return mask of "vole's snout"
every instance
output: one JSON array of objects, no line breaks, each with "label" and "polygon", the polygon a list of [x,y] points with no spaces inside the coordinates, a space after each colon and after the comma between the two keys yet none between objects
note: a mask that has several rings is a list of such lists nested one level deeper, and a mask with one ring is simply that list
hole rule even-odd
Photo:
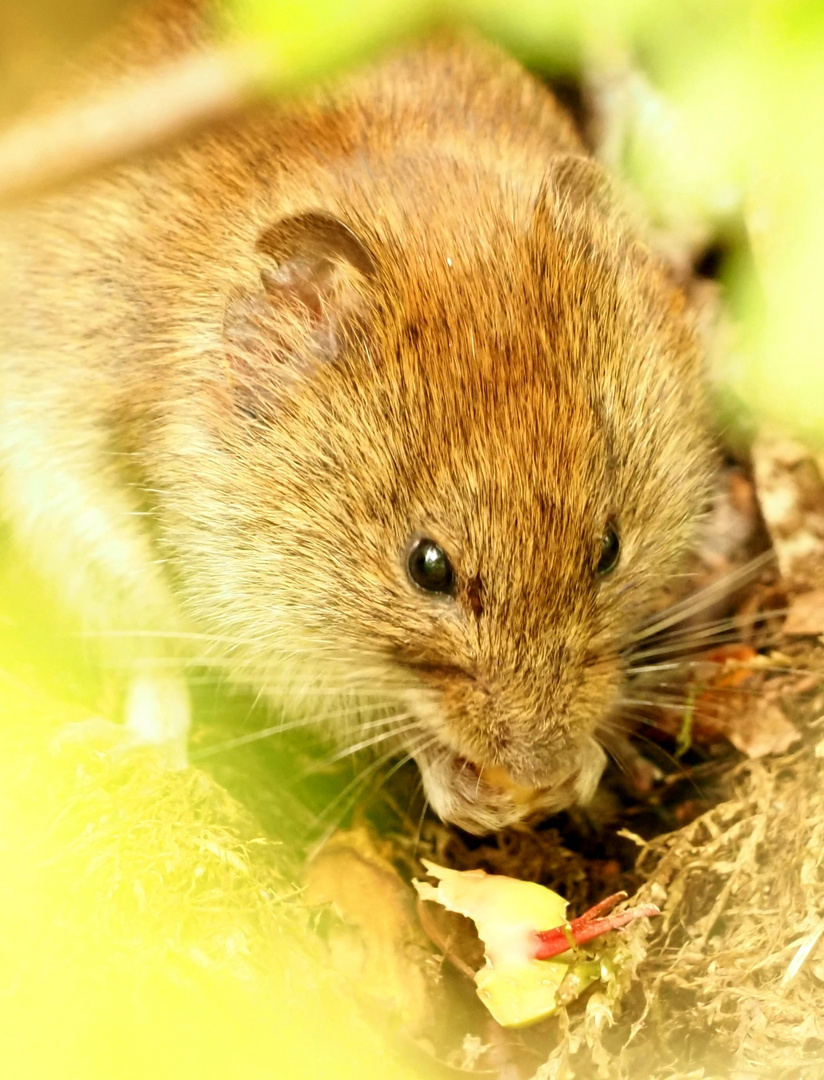
[{"label": "vole's snout", "polygon": [[417,756],[428,800],[442,820],[456,825],[468,832],[480,835],[495,831],[535,815],[559,810],[575,803],[586,802],[595,790],[605,763],[605,755],[595,739],[584,737],[559,763],[550,782],[540,786],[530,786],[520,782],[499,766],[478,766],[464,757],[444,747],[438,748],[425,755]]},{"label": "vole's snout", "polygon": [[432,808],[442,819],[477,835],[492,832],[525,819],[561,810],[590,800],[607,760],[588,718],[608,711],[617,673],[613,665],[601,665],[597,678],[589,675],[582,689],[570,684],[572,663],[565,660],[563,670],[539,680],[540,668],[515,671],[508,679],[500,674],[497,680],[476,676],[459,679],[436,668],[416,666],[422,685],[407,692],[407,705],[433,740],[428,746],[412,752],[422,772],[425,792]]}]

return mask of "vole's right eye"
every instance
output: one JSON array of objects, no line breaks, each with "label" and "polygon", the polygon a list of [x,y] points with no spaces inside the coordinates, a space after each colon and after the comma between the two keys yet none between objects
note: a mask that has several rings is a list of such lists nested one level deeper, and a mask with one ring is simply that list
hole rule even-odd
[{"label": "vole's right eye", "polygon": [[610,573],[617,566],[620,556],[620,540],[614,524],[608,523],[600,542],[600,548],[596,571],[599,576],[604,576]]},{"label": "vole's right eye", "polygon": [[454,585],[454,573],[450,560],[441,546],[431,539],[424,538],[415,541],[410,548],[407,557],[407,569],[412,582],[426,591],[450,595]]}]

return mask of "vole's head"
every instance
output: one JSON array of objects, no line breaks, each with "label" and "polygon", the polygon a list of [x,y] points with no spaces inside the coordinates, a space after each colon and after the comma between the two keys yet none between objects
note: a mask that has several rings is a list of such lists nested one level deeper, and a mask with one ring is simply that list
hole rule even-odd
[{"label": "vole's head", "polygon": [[226,299],[221,358],[193,399],[211,401],[208,423],[201,415],[188,502],[177,508],[191,606],[247,645],[247,664],[277,698],[289,684],[312,698],[314,687],[340,688],[384,705],[395,719],[398,745],[418,760],[429,800],[441,816],[477,833],[495,829],[541,808],[558,808],[590,795],[602,769],[597,730],[621,700],[622,656],[630,635],[688,543],[705,494],[709,455],[703,429],[700,361],[677,295],[643,249],[626,239],[595,191],[595,167],[579,159],[561,159],[535,199],[500,194],[496,208],[479,202],[453,211],[425,196],[431,216],[308,208],[266,225],[255,239],[256,276]]}]

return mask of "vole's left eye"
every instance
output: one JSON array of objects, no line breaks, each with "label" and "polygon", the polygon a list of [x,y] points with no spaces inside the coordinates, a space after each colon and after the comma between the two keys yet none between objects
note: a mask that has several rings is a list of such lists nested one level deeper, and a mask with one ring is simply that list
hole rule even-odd
[{"label": "vole's left eye", "polygon": [[415,584],[426,591],[447,594],[451,594],[454,583],[454,572],[448,557],[442,547],[431,539],[426,538],[414,541],[409,550],[407,558],[407,568],[410,577]]},{"label": "vole's left eye", "polygon": [[610,523],[606,528],[601,538],[599,557],[596,566],[596,573],[600,576],[605,575],[614,570],[618,563],[620,556],[620,540],[615,526]]}]

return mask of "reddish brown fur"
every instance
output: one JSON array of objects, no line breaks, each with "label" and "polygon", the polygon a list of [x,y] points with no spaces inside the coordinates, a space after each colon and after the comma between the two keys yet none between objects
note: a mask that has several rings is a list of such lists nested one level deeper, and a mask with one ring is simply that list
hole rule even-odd
[{"label": "reddish brown fur", "polygon": [[[125,168],[36,205],[0,226],[0,259],[7,272],[0,290],[0,467],[0,494],[19,535],[94,626],[132,630],[196,629],[235,643],[222,650],[231,675],[265,689],[276,704],[319,706],[313,688],[331,687],[349,702],[379,692],[388,708],[408,710],[420,725],[401,745],[432,731],[436,743],[416,751],[437,810],[472,830],[495,828],[539,806],[561,806],[590,792],[602,765],[593,735],[620,696],[622,647],[689,543],[706,493],[709,463],[699,354],[677,294],[647,251],[628,235],[562,113],[547,92],[491,47],[463,42],[422,45],[293,106],[265,108],[140,166]],[[291,354],[309,355],[311,327],[298,311],[266,311],[233,339],[233,312],[260,301],[258,236],[284,217],[317,209],[346,222],[368,251],[377,269],[370,280],[343,267],[336,305],[351,315],[347,343],[335,361],[290,365]],[[407,577],[403,555],[412,536],[429,535],[445,546],[458,576],[455,599],[423,593]],[[614,517],[622,544],[619,568],[601,580],[594,574],[600,537]],[[493,765],[540,794],[525,808],[478,775]],[[49,470],[62,479],[38,487]],[[151,519],[131,516],[148,503]]]}]

